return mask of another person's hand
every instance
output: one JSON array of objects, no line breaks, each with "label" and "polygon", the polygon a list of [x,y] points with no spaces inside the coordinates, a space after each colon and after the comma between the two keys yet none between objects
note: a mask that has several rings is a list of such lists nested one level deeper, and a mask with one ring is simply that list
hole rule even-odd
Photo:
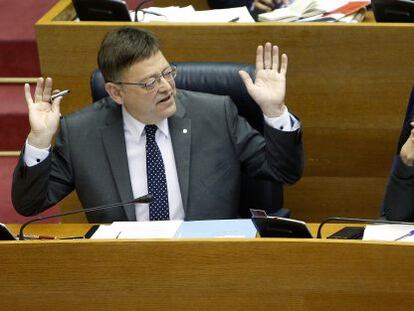
[{"label": "another person's hand", "polygon": [[51,144],[54,134],[58,131],[60,116],[60,105],[61,97],[56,98],[51,104],[50,102],[52,91],[52,78],[47,78],[45,82],[43,78],[38,78],[33,100],[29,84],[25,83],[25,97],[29,112],[29,119],[31,130],[28,137],[28,143],[32,146],[39,148],[47,148]]},{"label": "another person's hand", "polygon": [[[413,166],[414,164],[414,129],[412,129],[409,137],[402,147],[400,153],[401,160],[408,166]],[[414,127],[414,122],[411,122],[411,126]]]},{"label": "another person's hand", "polygon": [[256,75],[254,83],[248,72],[240,71],[239,73],[250,95],[261,108],[264,114],[268,117],[279,117],[285,110],[285,103],[284,103],[286,91],[286,75],[288,63],[288,59],[286,54],[283,53],[279,61],[279,50],[278,46],[272,46],[270,42],[266,43],[264,49],[261,45],[257,47],[256,56]]},{"label": "another person's hand", "polygon": [[[255,0],[254,3],[254,9],[259,12],[269,12],[282,7],[283,6],[289,4],[289,0]],[[301,0],[297,0],[299,1]]]}]

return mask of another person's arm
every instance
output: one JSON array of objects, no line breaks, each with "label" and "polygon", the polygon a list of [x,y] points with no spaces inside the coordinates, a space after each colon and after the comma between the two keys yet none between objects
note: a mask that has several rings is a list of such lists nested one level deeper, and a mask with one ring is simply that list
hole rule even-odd
[{"label": "another person's arm", "polygon": [[386,190],[384,201],[384,209],[386,218],[390,220],[414,221],[414,129],[412,129],[414,122],[411,122],[411,132],[406,124],[404,131],[409,133],[409,137],[402,146],[399,155],[396,155],[392,172]]}]

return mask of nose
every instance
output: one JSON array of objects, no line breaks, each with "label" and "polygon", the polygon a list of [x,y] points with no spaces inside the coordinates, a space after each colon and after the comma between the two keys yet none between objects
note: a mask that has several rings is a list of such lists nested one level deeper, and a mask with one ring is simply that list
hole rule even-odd
[{"label": "nose", "polygon": [[168,91],[172,89],[172,86],[170,82],[162,76],[160,77],[159,86],[159,91]]}]

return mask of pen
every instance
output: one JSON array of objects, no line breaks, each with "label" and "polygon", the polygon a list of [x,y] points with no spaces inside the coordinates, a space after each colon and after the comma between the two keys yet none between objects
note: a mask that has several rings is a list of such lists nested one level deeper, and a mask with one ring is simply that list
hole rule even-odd
[{"label": "pen", "polygon": [[83,236],[75,236],[59,237],[44,235],[24,235],[24,238],[28,240],[38,240],[36,239],[43,240],[60,240],[77,239],[85,239],[85,237]]},{"label": "pen", "polygon": [[61,240],[77,239],[85,239],[85,237],[83,236],[66,236],[68,237],[63,237],[57,238]]},{"label": "pen", "polygon": [[236,17],[232,19],[227,22],[236,22],[241,18],[238,17]]},{"label": "pen", "polygon": [[414,230],[411,230],[411,231],[406,234],[405,234],[394,240],[394,241],[398,241],[410,236],[413,236],[414,234]]},{"label": "pen", "polygon": [[55,99],[59,97],[65,96],[66,95],[70,93],[70,90],[67,89],[52,95],[50,100],[51,102]]},{"label": "pen", "polygon": [[40,239],[40,240],[44,239],[53,240],[57,238],[53,236],[43,235],[24,235],[24,239],[32,240],[35,239]]}]

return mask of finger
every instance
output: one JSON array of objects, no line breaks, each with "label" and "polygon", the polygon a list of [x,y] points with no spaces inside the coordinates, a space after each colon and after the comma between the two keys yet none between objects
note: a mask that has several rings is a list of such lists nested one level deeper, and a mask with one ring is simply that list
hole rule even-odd
[{"label": "finger", "polygon": [[262,4],[269,7],[269,8],[273,8],[274,4],[273,6],[273,0],[259,0],[258,3]]},{"label": "finger", "polygon": [[245,85],[248,90],[254,85],[253,81],[249,74],[245,71],[241,70],[240,69],[239,74]]},{"label": "finger", "polygon": [[35,90],[35,94],[34,99],[35,97],[35,104],[36,102],[40,102],[42,101],[43,91],[43,79],[42,77],[37,79],[37,82]]},{"label": "finger", "polygon": [[256,3],[255,6],[256,9],[261,12],[269,12],[273,10],[273,8],[264,4],[260,3]]},{"label": "finger", "polygon": [[272,49],[272,68],[275,70],[279,71],[279,50],[278,46],[274,45]]},{"label": "finger", "polygon": [[28,106],[32,105],[33,104],[33,100],[31,94],[30,85],[27,83],[24,84],[25,99]]},{"label": "finger", "polygon": [[280,73],[286,75],[288,64],[288,59],[287,54],[282,54],[281,58],[281,62]]},{"label": "finger", "polygon": [[52,86],[52,79],[49,77],[47,77],[45,81],[45,86],[43,92],[43,98],[42,96],[43,101],[48,102],[50,102]]},{"label": "finger", "polygon": [[265,45],[264,52],[264,68],[267,69],[271,69],[272,63],[272,50],[271,43],[267,42]]},{"label": "finger", "polygon": [[60,109],[60,105],[61,101],[63,98],[64,97],[59,97],[55,99],[54,99],[52,103],[51,108],[52,111],[60,116],[61,116]]},{"label": "finger", "polygon": [[256,72],[262,69],[263,69],[263,47],[264,46],[260,45],[257,47],[256,56]]},{"label": "finger", "polygon": [[410,122],[411,127],[414,127],[414,121],[412,122]]}]

